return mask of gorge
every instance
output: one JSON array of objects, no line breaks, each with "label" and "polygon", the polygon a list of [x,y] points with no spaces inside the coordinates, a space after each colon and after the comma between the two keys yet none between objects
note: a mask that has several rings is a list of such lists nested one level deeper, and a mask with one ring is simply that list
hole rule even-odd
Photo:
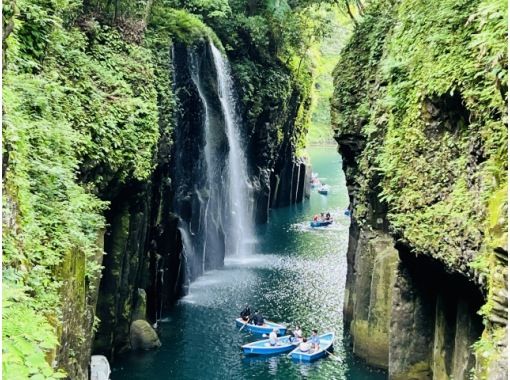
[{"label": "gorge", "polygon": [[[3,377],[88,379],[90,355],[106,355],[114,370],[111,378],[200,378],[214,361],[213,378],[470,379],[507,379],[507,36],[507,4],[499,0],[444,1],[390,0],[348,1],[341,5],[320,1],[161,0],[132,2],[128,1],[12,0],[3,4]],[[247,301],[272,319],[336,332],[335,353],[313,366],[294,366],[284,357],[258,361],[239,357],[238,345],[254,339],[233,328],[233,319]],[[332,211],[336,222],[328,231],[309,230],[309,218],[323,211]],[[332,189],[327,198],[309,189],[312,167]],[[337,63],[331,77],[324,77],[326,50]],[[317,131],[319,125],[333,130],[335,146],[329,132]],[[321,135],[319,148],[307,137]]]}]

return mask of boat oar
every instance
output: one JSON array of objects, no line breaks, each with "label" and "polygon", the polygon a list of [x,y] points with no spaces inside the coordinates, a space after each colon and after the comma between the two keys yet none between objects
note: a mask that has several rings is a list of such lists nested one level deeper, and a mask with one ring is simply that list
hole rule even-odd
[{"label": "boat oar", "polygon": [[326,350],[325,352],[336,360],[338,361],[342,361],[339,357]]},{"label": "boat oar", "polygon": [[241,332],[248,323],[247,321],[246,324],[245,322],[241,328],[240,328],[239,332]]}]

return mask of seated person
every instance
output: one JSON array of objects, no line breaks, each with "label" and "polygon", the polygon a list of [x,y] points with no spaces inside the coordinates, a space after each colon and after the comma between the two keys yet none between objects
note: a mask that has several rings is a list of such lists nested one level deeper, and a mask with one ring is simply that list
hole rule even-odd
[{"label": "seated person", "polygon": [[278,329],[276,328],[275,327],[269,335],[269,344],[272,346],[276,346],[278,342],[278,336],[277,338]]},{"label": "seated person", "polygon": [[311,347],[311,346],[310,342],[308,342],[306,337],[305,336],[299,346],[299,350],[302,352],[306,352],[310,351]]},{"label": "seated person", "polygon": [[326,215],[326,221],[330,221],[331,219],[331,214],[328,212]]},{"label": "seated person", "polygon": [[248,304],[246,304],[244,309],[241,311],[240,316],[241,317],[243,321],[248,322],[250,318],[251,312],[250,308]]},{"label": "seated person", "polygon": [[258,326],[260,326],[264,325],[264,319],[262,315],[260,314],[258,310],[256,310],[255,313],[252,318],[252,323]]},{"label": "seated person", "polygon": [[301,341],[302,341],[303,337],[303,334],[301,329],[299,325],[296,325],[296,327],[293,333],[294,337],[294,340]]},{"label": "seated person", "polygon": [[310,340],[310,342],[312,345],[313,350],[316,351],[320,349],[320,340],[318,336],[318,333],[316,329],[315,329],[313,330],[312,331],[312,336]]}]

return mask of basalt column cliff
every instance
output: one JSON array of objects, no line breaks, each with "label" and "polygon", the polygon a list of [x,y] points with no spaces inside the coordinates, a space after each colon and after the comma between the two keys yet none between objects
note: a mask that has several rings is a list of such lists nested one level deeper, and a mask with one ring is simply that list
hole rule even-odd
[{"label": "basalt column cliff", "polygon": [[399,2],[380,0],[371,3],[341,56],[335,72],[335,93],[332,100],[333,124],[346,175],[352,210],[348,256],[348,271],[345,313],[355,353],[375,366],[389,369],[389,379],[468,379],[472,374],[479,379],[505,379],[507,375],[507,163],[507,135],[506,3],[495,1]]}]

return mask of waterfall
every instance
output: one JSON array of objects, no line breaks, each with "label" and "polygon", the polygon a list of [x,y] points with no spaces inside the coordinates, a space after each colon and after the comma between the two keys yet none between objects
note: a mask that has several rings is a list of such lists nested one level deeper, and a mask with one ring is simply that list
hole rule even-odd
[{"label": "waterfall", "polygon": [[179,225],[192,280],[206,270],[222,266],[225,255],[239,255],[249,253],[253,238],[253,217],[251,209],[252,199],[250,182],[248,177],[247,160],[240,130],[242,125],[236,107],[233,84],[228,63],[221,53],[211,42],[210,43],[186,48],[178,47],[175,52],[174,65],[174,88],[180,107],[176,115],[176,129],[174,133],[174,186],[177,191],[175,200],[176,212],[181,216]]},{"label": "waterfall", "polygon": [[225,127],[229,145],[227,170],[228,176],[229,208],[230,208],[227,246],[232,248],[232,252],[236,254],[246,254],[249,249],[249,242],[253,237],[252,225],[253,223],[253,217],[249,206],[251,194],[247,170],[247,162],[245,153],[242,147],[241,138],[239,129],[241,125],[239,116],[236,111],[233,83],[231,78],[229,65],[221,53],[211,41],[210,46],[213,56],[217,75],[218,89],[218,94],[221,104],[225,121]]},{"label": "waterfall", "polygon": [[215,185],[214,179],[219,175],[220,171],[214,156],[212,143],[213,135],[211,128],[210,107],[201,84],[198,61],[196,53],[192,51],[189,55],[191,66],[191,78],[197,89],[202,104],[204,108],[204,125],[205,139],[204,154],[206,162],[206,180],[209,187],[209,193],[206,200],[201,199],[201,203],[204,204],[203,217],[204,230],[206,235],[202,246],[202,250],[201,266],[202,272],[206,270],[206,254],[209,247],[207,242],[211,240],[208,235],[210,236],[209,229],[213,224],[208,222],[214,216],[219,216],[217,200],[222,196]]}]

